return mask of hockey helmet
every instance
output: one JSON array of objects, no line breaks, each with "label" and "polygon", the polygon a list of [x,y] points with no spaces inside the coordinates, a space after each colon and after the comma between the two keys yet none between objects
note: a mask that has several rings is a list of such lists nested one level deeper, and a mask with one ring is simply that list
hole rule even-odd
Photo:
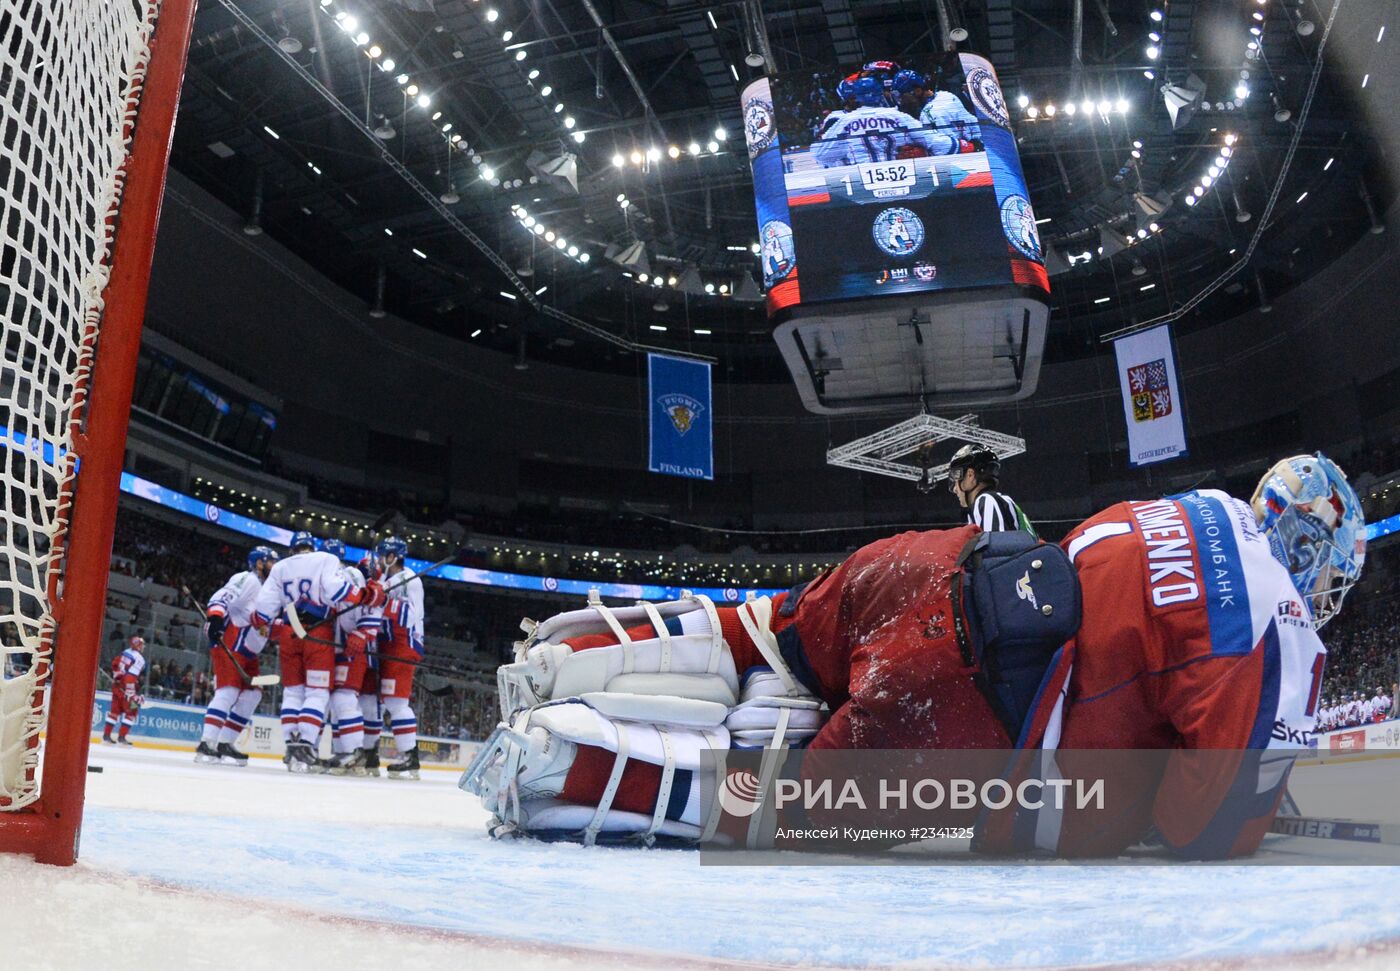
[{"label": "hockey helmet", "polygon": [[144,638],[138,635],[136,635],[129,638],[128,647],[139,652],[144,650],[145,644]]},{"label": "hockey helmet", "polygon": [[407,556],[407,543],[401,538],[393,535],[382,538],[375,548],[375,558],[381,562],[390,556],[396,557],[399,562],[403,562]]},{"label": "hockey helmet", "polygon": [[332,538],[324,541],[321,545],[321,550],[335,555],[338,559],[343,561],[347,559],[347,552],[345,543],[338,539]]},{"label": "hockey helmet", "polygon": [[293,532],[289,545],[290,548],[294,553],[303,548],[313,551],[317,550],[317,542],[314,536],[309,532],[304,530]]},{"label": "hockey helmet", "polygon": [[896,72],[892,82],[892,88],[895,93],[901,95],[906,94],[916,89],[926,89],[930,87],[929,76],[917,71],[907,69]]},{"label": "hockey helmet", "polygon": [[1348,591],[1359,580],[1365,556],[1365,523],[1360,501],[1340,467],[1321,454],[1292,456],[1274,465],[1261,480],[1250,503],[1273,554],[1287,569],[1298,591],[1312,609],[1314,628],[1320,628],[1337,613]]},{"label": "hockey helmet", "polygon": [[852,100],[862,105],[873,106],[881,106],[886,104],[883,87],[879,80],[873,77],[861,75],[852,75],[844,79],[838,86],[837,91],[838,95],[843,101]]},{"label": "hockey helmet", "polygon": [[247,562],[249,570],[256,570],[257,564],[263,560],[269,560],[275,563],[279,558],[278,554],[271,547],[264,545],[259,545],[251,549],[248,553],[247,558]]},{"label": "hockey helmet", "polygon": [[958,450],[949,461],[948,474],[950,491],[954,490],[966,469],[974,469],[979,476],[996,477],[1000,470],[1000,460],[992,450],[981,444],[969,443]]}]

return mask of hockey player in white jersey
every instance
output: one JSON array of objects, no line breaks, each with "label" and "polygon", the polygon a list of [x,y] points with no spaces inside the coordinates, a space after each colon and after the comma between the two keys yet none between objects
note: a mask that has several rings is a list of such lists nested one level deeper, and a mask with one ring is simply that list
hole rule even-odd
[{"label": "hockey player in white jersey", "polygon": [[892,83],[892,89],[901,107],[912,114],[916,113],[921,126],[952,137],[958,142],[952,152],[967,152],[975,149],[974,143],[981,138],[980,126],[976,117],[955,93],[945,90],[938,90],[928,76],[911,70],[897,72]]},{"label": "hockey player in white jersey", "polygon": [[249,757],[234,747],[234,742],[249,723],[262,695],[261,689],[254,686],[250,680],[260,674],[259,656],[269,639],[252,624],[253,605],[272,566],[280,557],[269,546],[259,545],[248,552],[248,569],[234,574],[209,600],[206,610],[206,627],[215,689],[205,714],[202,737],[195,754],[195,762],[246,765]]},{"label": "hockey player in white jersey", "polygon": [[944,132],[920,130],[918,120],[898,109],[888,105],[882,85],[876,78],[857,76],[844,79],[837,88],[842,101],[855,107],[831,112],[824,121],[817,139],[811,147],[812,156],[825,168],[872,162],[883,162],[913,154],[932,155],[955,154],[959,149],[958,138]]},{"label": "hockey player in white jersey", "polygon": [[[331,699],[333,734],[330,773],[338,775],[366,775],[365,718],[361,708],[361,697],[369,660],[369,646],[375,642],[382,625],[382,608],[355,606],[337,615],[335,623],[335,652]],[[367,581],[359,567],[350,564],[345,544],[332,538],[322,543],[322,550],[340,558],[346,570],[361,586]]]},{"label": "hockey player in white jersey", "polygon": [[422,658],[424,647],[424,599],[422,581],[405,565],[407,544],[399,537],[386,537],[375,549],[385,594],[390,598],[384,608],[384,623],[380,641],[380,692],[385,718],[393,735],[399,760],[386,768],[390,778],[418,778],[419,768],[416,715],[410,703],[417,660]]},{"label": "hockey player in white jersey", "polygon": [[334,659],[334,612],[354,606],[378,607],[384,603],[383,589],[374,581],[358,582],[361,578],[348,572],[337,556],[316,550],[312,534],[300,531],[292,536],[292,555],[273,565],[254,602],[254,624],[265,631],[275,618],[286,614],[287,624],[276,627],[283,692],[281,718],[288,770],[295,772],[325,772],[314,751],[328,708]]}]

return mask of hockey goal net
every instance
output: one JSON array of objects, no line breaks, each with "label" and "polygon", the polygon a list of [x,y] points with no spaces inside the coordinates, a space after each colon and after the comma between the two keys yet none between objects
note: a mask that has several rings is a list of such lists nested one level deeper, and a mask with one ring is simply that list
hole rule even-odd
[{"label": "hockey goal net", "polygon": [[0,0],[0,325],[3,329],[3,359],[0,363],[0,544],[0,851],[26,852],[45,862],[72,863],[76,856],[112,533],[146,288],[174,116],[195,0]]}]

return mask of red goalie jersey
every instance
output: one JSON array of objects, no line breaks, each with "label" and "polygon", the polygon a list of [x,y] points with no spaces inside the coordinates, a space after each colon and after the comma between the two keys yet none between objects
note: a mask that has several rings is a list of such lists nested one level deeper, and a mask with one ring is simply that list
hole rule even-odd
[{"label": "red goalie jersey", "polygon": [[[1113,758],[1115,783],[1143,794],[1108,824],[1104,814],[1050,818],[1030,811],[993,820],[983,838],[984,849],[1023,850],[1038,847],[1073,856],[1114,854],[1137,841],[1153,825],[1169,848],[1192,858],[1217,858],[1253,852],[1266,832],[1283,792],[1292,753],[1307,745],[1313,729],[1326,652],[1287,570],[1273,557],[1248,505],[1217,490],[1201,490],[1170,499],[1121,503],[1080,524],[1062,543],[1077,568],[1084,599],[1082,623],[1024,731],[1024,747],[1060,750],[1125,749],[1173,750],[1168,758],[1143,760],[1134,779],[1132,757]],[[1091,756],[1057,758],[1059,775],[1070,778],[1104,774]]]},{"label": "red goalie jersey", "polygon": [[[957,637],[958,607],[951,593],[961,554],[977,528],[907,533],[871,544],[810,584],[774,598],[771,628],[786,666],[832,711],[811,749],[1012,748],[1056,751],[1056,761],[1023,758],[1019,775],[1046,761],[1056,777],[1111,776],[1105,810],[1083,814],[1003,813],[985,820],[976,845],[987,853],[1046,849],[1069,856],[1114,855],[1156,830],[1170,847],[1187,856],[1215,858],[1254,851],[1283,792],[1292,753],[1274,762],[1260,756],[1264,749],[1303,747],[1312,729],[1325,652],[1286,570],[1273,558],[1248,505],[1219,492],[1202,491],[1171,499],[1117,505],[1079,526],[1063,544],[1077,571],[1084,604],[1078,633],[1056,653],[1015,740],[980,687]],[[581,751],[565,786],[564,799],[589,805],[601,792],[614,758],[601,750]],[[656,767],[629,763],[615,806],[648,814],[656,801]],[[739,675],[767,663],[731,607],[717,611]],[[617,641],[608,634],[569,640],[575,651]],[[1107,758],[1102,749],[1158,751]]]}]

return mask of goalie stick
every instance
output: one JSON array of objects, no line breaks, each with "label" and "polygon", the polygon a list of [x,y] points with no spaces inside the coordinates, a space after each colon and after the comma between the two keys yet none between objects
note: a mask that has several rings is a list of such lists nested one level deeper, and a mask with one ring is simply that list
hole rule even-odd
[{"label": "goalie stick", "polygon": [[1344,819],[1295,815],[1279,815],[1272,821],[1269,831],[1275,834],[1342,841],[1400,846],[1400,824],[1392,824]]},{"label": "goalie stick", "polygon": [[[248,676],[238,658],[220,639],[216,645],[222,649],[232,662],[245,686],[253,687],[272,686],[280,683],[280,675],[271,674]],[[182,585],[181,591],[200,611],[207,619],[207,606],[193,596],[187,585]]]}]

